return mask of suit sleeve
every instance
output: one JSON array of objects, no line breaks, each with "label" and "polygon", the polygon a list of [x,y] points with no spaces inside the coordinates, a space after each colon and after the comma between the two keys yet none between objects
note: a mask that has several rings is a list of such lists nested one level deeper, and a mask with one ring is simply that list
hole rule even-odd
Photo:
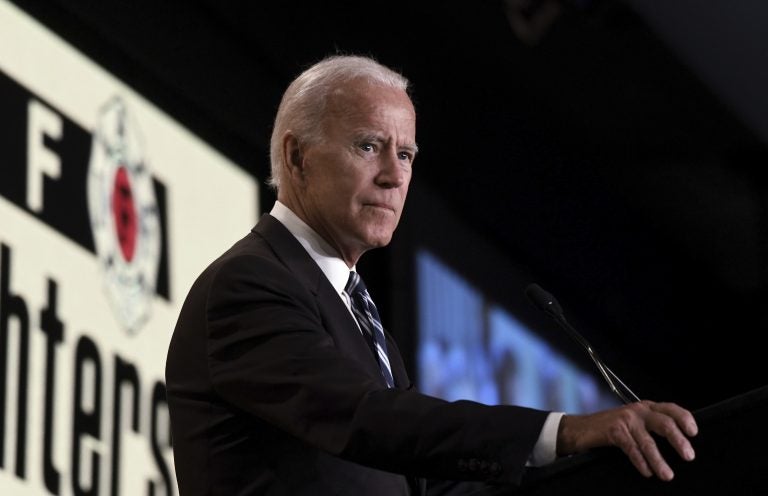
[{"label": "suit sleeve", "polygon": [[265,421],[310,444],[339,457],[384,470],[412,475],[453,479],[485,479],[517,483],[548,412],[516,406],[489,406],[469,401],[448,402],[410,390],[381,388],[378,381],[353,358],[342,354],[325,328],[315,296],[297,281],[288,270],[277,262],[256,256],[239,256],[231,259],[219,267],[212,281],[206,304],[208,364],[215,392],[239,410]]}]

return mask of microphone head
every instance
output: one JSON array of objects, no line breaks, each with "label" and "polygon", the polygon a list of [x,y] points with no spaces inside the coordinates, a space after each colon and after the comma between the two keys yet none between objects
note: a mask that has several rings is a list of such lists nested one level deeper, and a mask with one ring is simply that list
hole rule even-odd
[{"label": "microphone head", "polygon": [[531,302],[538,308],[546,313],[556,317],[563,317],[563,312],[562,308],[553,295],[546,291],[537,284],[533,283],[526,288],[525,293],[530,302]]}]

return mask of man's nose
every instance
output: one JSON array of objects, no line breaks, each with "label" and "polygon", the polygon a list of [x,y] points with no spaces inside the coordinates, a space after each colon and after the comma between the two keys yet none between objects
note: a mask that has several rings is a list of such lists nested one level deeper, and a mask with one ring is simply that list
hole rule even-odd
[{"label": "man's nose", "polygon": [[398,155],[398,152],[392,151],[381,156],[380,169],[375,182],[382,187],[395,188],[402,186],[408,178],[409,173],[408,166]]}]

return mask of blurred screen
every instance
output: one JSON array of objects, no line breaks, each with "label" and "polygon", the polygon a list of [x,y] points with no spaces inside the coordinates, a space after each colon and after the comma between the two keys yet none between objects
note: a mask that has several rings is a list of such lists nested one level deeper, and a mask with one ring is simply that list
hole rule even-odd
[{"label": "blurred screen", "polygon": [[487,404],[511,404],[572,413],[585,413],[620,404],[593,374],[581,370],[509,313],[489,299],[428,251],[420,250],[417,254],[417,279],[419,342],[417,361],[419,387],[422,392],[449,400],[469,399]]}]

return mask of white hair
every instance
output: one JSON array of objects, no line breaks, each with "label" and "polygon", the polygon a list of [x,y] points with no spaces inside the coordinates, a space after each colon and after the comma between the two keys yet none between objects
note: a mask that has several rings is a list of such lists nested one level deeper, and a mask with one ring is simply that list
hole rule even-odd
[{"label": "white hair", "polygon": [[299,75],[289,86],[283,96],[277,112],[272,131],[270,146],[271,176],[268,181],[269,185],[277,190],[280,185],[285,165],[282,150],[282,139],[287,131],[291,131],[301,143],[315,143],[321,140],[323,136],[322,124],[326,114],[329,97],[348,81],[362,78],[375,85],[408,91],[410,84],[407,78],[369,57],[350,55],[335,55],[328,57],[313,65]]}]

